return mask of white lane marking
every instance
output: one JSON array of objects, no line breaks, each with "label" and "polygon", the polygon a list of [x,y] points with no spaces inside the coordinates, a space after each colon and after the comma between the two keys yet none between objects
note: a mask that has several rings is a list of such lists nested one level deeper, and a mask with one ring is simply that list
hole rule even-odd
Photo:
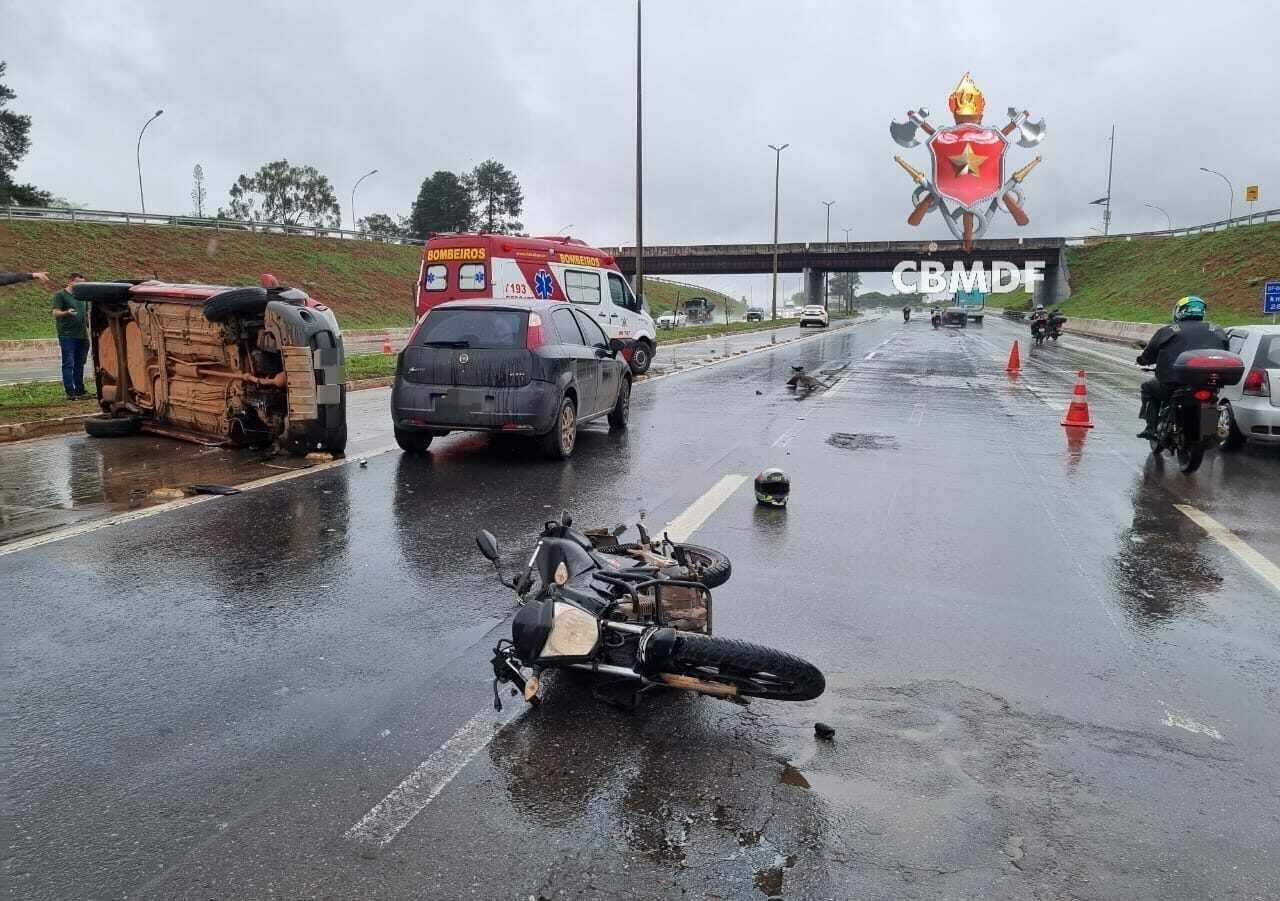
[{"label": "white lane marking", "polygon": [[911,418],[911,424],[915,427],[919,427],[922,423],[927,405],[927,401],[923,401],[915,404],[913,408],[913,414]]},{"label": "white lane marking", "polygon": [[878,352],[873,350],[864,357],[865,360],[869,360],[874,358]]},{"label": "white lane marking", "polygon": [[686,541],[747,479],[745,475],[733,474],[725,476],[666,526],[662,533],[669,535],[672,541],[677,543]]},{"label": "white lane marking", "polygon": [[1033,386],[1027,385],[1027,390],[1038,398],[1047,406],[1056,411],[1062,412],[1066,409],[1065,405],[1051,399],[1047,396],[1039,389]]},{"label": "white lane marking", "polygon": [[1173,712],[1163,701],[1159,701],[1166,714],[1161,724],[1170,727],[1179,728],[1193,733],[1205,735],[1216,740],[1222,741],[1223,737],[1220,731],[1215,727],[1201,723],[1189,717]]},{"label": "white lane marking", "polygon": [[[104,528],[143,519],[165,512],[185,508],[219,499],[219,495],[198,495],[137,510],[123,512],[96,520],[52,531],[0,546],[0,556],[26,550],[46,544],[64,540]],[[249,492],[294,479],[326,471],[347,465],[358,460],[365,460],[394,450],[396,446],[384,446],[332,461],[298,469],[234,486],[242,493]]]},{"label": "white lane marking", "polygon": [[1274,589],[1280,593],[1280,568],[1210,516],[1192,506],[1184,504],[1174,504],[1174,507],[1198,525],[1209,535],[1225,547]]},{"label": "white lane marking", "polygon": [[[681,367],[677,370],[669,370],[658,375],[645,377],[638,385],[650,383],[717,365],[732,360],[740,359],[746,356],[772,351],[789,344],[813,338],[826,336],[835,333],[831,331],[820,331],[815,333],[800,335],[780,341],[775,344],[770,344],[718,359],[700,363],[696,363]],[[877,321],[873,319],[859,320],[835,327],[836,331],[847,328],[851,328]]]},{"label": "white lane marking", "polygon": [[[441,793],[466,765],[489,744],[500,731],[515,720],[522,708],[509,703],[496,720],[489,707],[482,708],[344,834],[343,838],[356,840],[380,848],[386,845]],[[663,530],[673,541],[683,542],[713,514],[747,479],[745,475],[733,474],[724,477],[667,525]]]},{"label": "white lane marking", "polygon": [[495,720],[491,707],[482,708],[384,798],[343,834],[343,838],[357,840],[368,846],[383,847],[395,838],[452,780],[514,717],[521,708],[509,703],[505,709],[513,712],[509,717]]}]

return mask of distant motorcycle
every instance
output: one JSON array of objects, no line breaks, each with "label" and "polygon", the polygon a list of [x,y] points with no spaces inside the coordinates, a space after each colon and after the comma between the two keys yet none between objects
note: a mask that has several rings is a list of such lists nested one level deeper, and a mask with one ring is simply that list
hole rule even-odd
[{"label": "distant motorcycle", "polygon": [[942,315],[940,311],[934,310],[931,315],[931,324],[936,329],[940,328],[942,324]]},{"label": "distant motorcycle", "polygon": [[712,587],[729,579],[728,558],[718,552],[665,539],[654,543],[641,528],[641,542],[617,544],[618,531],[578,532],[567,515],[546,523],[524,574],[508,579],[499,567],[497,539],[485,529],[476,534],[477,548],[494,564],[501,582],[515,591],[522,604],[512,623],[512,639],[499,641],[492,656],[495,707],[500,707],[499,685],[512,683],[530,704],[537,704],[541,673],[548,668],[586,671],[597,677],[596,698],[635,707],[644,691],[663,686],[731,699],[754,697],[799,701],[818,697],[825,690],[825,680],[818,668],[798,657],[763,646],[712,636]]},{"label": "distant motorcycle", "polygon": [[[1221,387],[1238,384],[1246,369],[1243,360],[1234,354],[1217,350],[1193,350],[1179,355],[1174,366],[1174,375],[1179,385],[1166,402],[1162,403],[1156,428],[1156,438],[1149,440],[1151,450],[1157,457],[1167,452],[1176,459],[1180,471],[1189,474],[1197,470],[1202,462],[1205,446],[1216,437],[1219,423],[1218,394]],[[1145,417],[1147,410],[1145,403],[1140,414]],[[1153,372],[1153,367],[1143,367],[1144,371]]]},{"label": "distant motorcycle", "polygon": [[1042,345],[1047,339],[1057,342],[1061,334],[1061,327],[1067,321],[1067,317],[1058,315],[1051,315],[1047,316],[1037,316],[1031,320],[1031,333],[1036,345]]}]

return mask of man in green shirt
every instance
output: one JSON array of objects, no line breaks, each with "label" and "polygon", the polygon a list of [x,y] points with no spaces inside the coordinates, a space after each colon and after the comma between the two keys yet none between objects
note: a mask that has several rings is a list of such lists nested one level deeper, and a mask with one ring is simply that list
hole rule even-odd
[{"label": "man in green shirt", "polygon": [[73,287],[85,279],[78,273],[72,273],[64,289],[57,291],[52,298],[52,315],[56,321],[56,329],[61,352],[63,385],[68,399],[73,400],[88,395],[84,383],[84,369],[90,347],[87,327],[89,303],[76,298],[72,292]]}]

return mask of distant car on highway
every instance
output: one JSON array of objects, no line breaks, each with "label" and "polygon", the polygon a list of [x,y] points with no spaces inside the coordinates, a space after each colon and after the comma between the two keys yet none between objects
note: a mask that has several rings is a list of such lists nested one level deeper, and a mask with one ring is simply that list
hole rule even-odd
[{"label": "distant car on highway", "polygon": [[759,322],[764,320],[764,309],[752,307],[747,310],[745,318],[745,322]]},{"label": "distant car on highway", "polygon": [[659,328],[668,329],[685,326],[687,322],[687,317],[684,313],[671,310],[663,313],[657,318],[656,323]]},{"label": "distant car on highway", "polygon": [[90,333],[97,398],[103,415],[85,421],[85,431],[93,437],[121,437],[143,431],[202,443],[238,446],[276,445],[297,455],[317,451],[341,454],[346,444],[344,353],[340,329],[332,312],[300,290],[282,287],[269,275],[263,277],[264,287],[238,287],[158,282],[85,282],[75,285],[72,293],[91,304]]},{"label": "distant car on highway", "polygon": [[962,307],[951,307],[943,310],[942,315],[942,325],[946,327],[952,327],[965,328],[967,324],[967,311]]},{"label": "distant car on highway", "polygon": [[1246,365],[1245,376],[1239,383],[1221,388],[1219,393],[1220,415],[1218,434],[1218,448],[1223,451],[1237,451],[1248,439],[1261,443],[1280,444],[1280,325],[1257,325],[1228,329],[1229,351],[1241,357]]},{"label": "distant car on highway", "polygon": [[809,325],[813,325],[825,328],[829,325],[829,318],[827,310],[820,305],[806,305],[801,312],[799,326],[803,328]]},{"label": "distant car on highway", "polygon": [[434,306],[419,323],[398,358],[391,398],[394,437],[404,452],[414,454],[426,452],[433,439],[453,431],[477,431],[535,439],[552,459],[565,459],[573,453],[579,425],[607,416],[610,428],[623,429],[628,423],[632,381],[623,339],[609,339],[591,316],[573,304],[554,301],[491,300],[454,301]]}]

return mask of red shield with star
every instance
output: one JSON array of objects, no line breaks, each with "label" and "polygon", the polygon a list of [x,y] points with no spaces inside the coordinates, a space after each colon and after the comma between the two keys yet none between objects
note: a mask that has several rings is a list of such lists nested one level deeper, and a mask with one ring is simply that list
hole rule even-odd
[{"label": "red shield with star", "polygon": [[966,124],[964,125],[939,127],[926,143],[931,155],[934,186],[938,193],[961,207],[977,212],[979,207],[1000,193],[1005,181],[1005,151],[1008,146],[1007,140],[997,128]]}]

